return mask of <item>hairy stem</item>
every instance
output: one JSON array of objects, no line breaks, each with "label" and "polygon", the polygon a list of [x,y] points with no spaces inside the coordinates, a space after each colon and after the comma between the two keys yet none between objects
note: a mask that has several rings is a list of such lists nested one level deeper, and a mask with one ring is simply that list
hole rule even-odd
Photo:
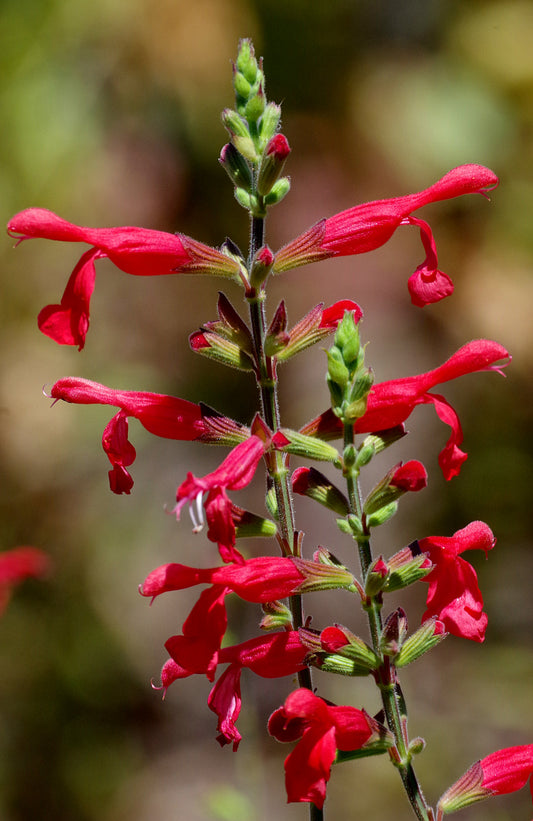
[{"label": "hairy stem", "polygon": [[[376,672],[376,679],[379,687],[388,726],[395,739],[397,758],[394,763],[399,771],[405,790],[414,812],[419,821],[433,821],[433,814],[426,802],[412,765],[407,728],[407,720],[396,669],[388,656],[384,655],[380,649],[380,640],[383,629],[381,613],[381,594],[374,596],[370,596],[365,604],[374,650],[381,660],[381,666]],[[363,504],[359,481],[359,471],[353,468],[347,467],[344,472],[346,480],[350,507],[350,512],[363,521]],[[357,541],[363,581],[373,560],[369,532],[365,532]],[[354,445],[354,431],[353,424],[344,424],[344,448]]]},{"label": "hairy stem", "polygon": [[[252,333],[258,370],[257,374],[262,417],[270,429],[275,432],[280,428],[280,418],[275,363],[265,354],[264,343],[266,332],[265,293],[262,287],[260,292],[248,295]],[[289,483],[289,474],[286,455],[276,450],[273,456],[274,467],[270,472],[268,478],[269,485],[274,488],[278,513],[280,547],[284,555],[293,555],[300,549],[297,541],[293,506]],[[256,253],[264,243],[264,218],[252,217],[249,256],[249,269]],[[291,610],[294,629],[303,627],[305,619],[301,595],[296,595],[289,598],[289,605]],[[310,667],[298,672],[299,686],[312,690],[313,686]],[[310,803],[310,821],[322,821],[324,817],[322,810]]]}]

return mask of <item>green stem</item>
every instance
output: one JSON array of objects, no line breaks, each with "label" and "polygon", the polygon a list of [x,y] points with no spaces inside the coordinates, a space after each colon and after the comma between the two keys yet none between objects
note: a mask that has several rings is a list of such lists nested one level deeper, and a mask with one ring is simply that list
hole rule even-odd
[{"label": "green stem", "polygon": [[[280,418],[275,365],[272,359],[265,354],[264,341],[266,333],[265,293],[262,288],[258,294],[254,293],[248,296],[252,333],[258,370],[257,374],[262,417],[270,429],[275,432],[280,428]],[[275,491],[278,513],[280,546],[284,555],[294,555],[297,548],[294,512],[289,483],[289,474],[286,462],[287,456],[276,450],[273,455],[274,466],[269,475],[269,480]],[[255,255],[264,243],[264,218],[252,217],[249,256],[249,270]],[[301,595],[296,595],[289,598],[294,630],[303,627],[305,619]],[[313,686],[310,667],[298,672],[299,686],[313,691]],[[323,821],[323,810],[310,803],[310,821]]]},{"label": "green stem", "polygon": [[[375,672],[388,725],[394,736],[398,760],[394,762],[399,772],[413,810],[419,821],[432,821],[434,815],[426,802],[411,763],[407,730],[407,719],[401,715],[406,711],[401,709],[399,684],[396,670],[389,658],[380,652],[380,640],[383,629],[381,613],[381,596],[370,596],[365,604],[374,651],[382,661],[380,668]],[[359,481],[359,470],[347,467],[344,472],[346,480],[351,514],[355,515],[363,522],[363,504]],[[369,532],[365,532],[357,541],[362,574],[364,579],[373,560]],[[344,424],[344,448],[354,445],[354,424]]]}]

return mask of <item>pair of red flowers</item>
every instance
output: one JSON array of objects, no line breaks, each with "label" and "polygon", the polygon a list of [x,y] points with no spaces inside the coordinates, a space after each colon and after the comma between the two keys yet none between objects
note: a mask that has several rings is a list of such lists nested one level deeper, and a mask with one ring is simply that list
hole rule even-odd
[{"label": "pair of red flowers", "polygon": [[[176,273],[206,273],[240,280],[244,272],[236,258],[181,234],[174,234],[137,227],[91,228],[75,225],[44,209],[32,208],[23,211],[13,217],[8,224],[8,233],[17,239],[40,238],[89,244],[93,247],[83,254],[72,273],[60,303],[46,306],[39,315],[39,326],[43,332],[61,344],[77,345],[80,350],[84,347],[90,317],[90,301],[95,283],[95,260],[106,256],[120,269],[129,274],[144,276],[164,275]],[[430,227],[426,222],[410,215],[424,205],[471,193],[486,193],[497,187],[498,179],[493,172],[482,166],[471,164],[455,168],[427,189],[415,194],[362,204],[323,220],[282,248],[274,258],[273,273],[280,273],[299,266],[331,257],[364,253],[375,249],[387,242],[402,223],[419,227],[426,257],[408,281],[412,302],[419,307],[439,301],[453,292],[453,285],[449,277],[439,270],[435,245]]]}]

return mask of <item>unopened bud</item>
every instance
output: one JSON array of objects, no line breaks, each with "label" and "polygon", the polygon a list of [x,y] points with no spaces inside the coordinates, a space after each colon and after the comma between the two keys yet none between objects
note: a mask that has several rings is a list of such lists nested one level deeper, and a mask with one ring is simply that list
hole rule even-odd
[{"label": "unopened bud", "polygon": [[289,193],[291,185],[289,177],[282,177],[277,180],[271,188],[268,194],[264,195],[264,201],[265,205],[270,206],[277,204],[283,200],[285,196]]},{"label": "unopened bud", "polygon": [[257,289],[265,282],[272,268],[274,261],[274,256],[269,247],[265,245],[257,252],[252,263],[250,278],[251,286]]},{"label": "unopened bud", "polygon": [[371,529],[380,526],[388,521],[396,514],[398,507],[398,502],[391,502],[391,503],[380,508],[370,515],[366,515],[365,518],[367,529]]},{"label": "unopened bud", "polygon": [[270,102],[266,106],[259,124],[259,130],[261,139],[265,145],[271,138],[275,136],[281,119],[281,107],[277,104]]},{"label": "unopened bud", "polygon": [[257,190],[260,195],[267,195],[281,175],[287,157],[290,152],[290,147],[288,142],[284,135],[277,134],[269,140],[262,158],[257,181]]},{"label": "unopened bud", "polygon": [[292,476],[292,488],[295,493],[306,496],[310,498],[342,516],[349,514],[349,505],[346,496],[324,475],[313,467],[309,468],[303,467],[297,469]]},{"label": "unopened bud", "polygon": [[216,361],[236,369],[247,371],[253,370],[253,363],[249,356],[236,344],[230,341],[219,334],[210,331],[205,328],[190,335],[189,339],[189,343],[192,350]]},{"label": "unopened bud", "polygon": [[369,597],[377,596],[385,587],[389,573],[389,570],[382,556],[380,556],[372,562],[367,572],[365,579],[365,594]]},{"label": "unopened bud", "polygon": [[232,143],[227,143],[222,149],[220,154],[219,161],[232,181],[236,186],[248,191],[252,186],[252,175],[250,167],[246,159],[235,147]]},{"label": "unopened bud", "polygon": [[379,483],[372,489],[364,503],[364,511],[367,516],[371,515],[395,501],[408,491],[416,492],[424,488],[427,484],[427,473],[423,465],[414,459],[404,464],[400,463],[393,467]]},{"label": "unopened bud", "polygon": [[386,618],[380,641],[380,650],[386,655],[394,657],[399,653],[407,633],[408,626],[407,617],[404,609],[400,607]]}]

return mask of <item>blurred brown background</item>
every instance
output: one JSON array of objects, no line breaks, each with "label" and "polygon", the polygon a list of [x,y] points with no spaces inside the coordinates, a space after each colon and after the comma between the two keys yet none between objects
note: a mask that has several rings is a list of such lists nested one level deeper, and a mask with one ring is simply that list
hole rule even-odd
[{"label": "blurred brown background", "polygon": [[[271,283],[270,312],[284,295],[292,323],[317,302],[353,297],[365,310],[363,333],[378,381],[435,368],[467,339],[491,336],[515,356],[506,380],[491,374],[474,375],[441,389],[460,411],[469,458],[460,477],[446,484],[435,460],[448,435],[430,407],[417,410],[408,425],[413,433],[375,466],[382,473],[396,458],[422,458],[431,474],[428,491],[404,502],[399,516],[379,532],[376,548],[388,554],[418,536],[450,533],[474,519],[485,519],[499,538],[488,562],[473,554],[490,619],[484,646],[452,638],[402,676],[414,734],[429,741],[417,768],[431,802],[476,759],[502,746],[533,742],[532,678],[531,409],[533,258],[533,6],[526,0],[462,3],[457,0],[333,0],[327,3],[298,0],[78,0],[0,0],[0,223],[25,206],[48,207],[73,222],[95,226],[131,224],[186,233],[215,245],[228,236],[245,248],[248,223],[216,158],[226,138],[218,113],[232,103],[231,68],[239,37],[251,36],[265,61],[268,97],[284,105],[283,130],[294,149],[288,164],[294,190],[268,221],[268,239],[273,250],[320,218],[365,200],[399,195],[426,187],[455,165],[474,161],[492,167],[502,180],[490,203],[474,196],[425,209],[436,237],[441,267],[455,279],[455,296],[421,311],[410,305],[405,281],[423,256],[416,229],[401,229],[386,247],[373,254],[301,268]],[[130,277],[99,260],[90,334],[82,354],[40,336],[34,319],[42,306],[57,301],[83,246],[31,241],[14,251],[8,237],[2,247],[0,382],[1,550],[23,543],[39,545],[53,556],[54,572],[46,582],[29,582],[17,591],[0,625],[0,818],[4,821],[149,821],[246,821],[253,818],[306,819],[306,806],[286,806],[281,774],[287,750],[264,734],[265,718],[283,699],[292,683],[243,677],[242,745],[237,755],[214,742],[216,717],[205,706],[210,685],[198,676],[172,686],[164,703],[149,687],[167,656],[162,643],[182,625],[198,591],[164,596],[150,609],[136,587],[156,565],[171,560],[207,566],[218,562],[215,547],[164,512],[187,470],[204,473],[220,461],[221,451],[156,439],[131,421],[131,437],[137,448],[132,497],[115,497],[109,492],[100,435],[112,412],[99,407],[50,406],[41,388],[66,375],[80,375],[115,387],[173,393],[249,421],[255,409],[255,387],[246,376],[225,373],[188,351],[187,335],[215,315],[217,280]],[[371,759],[335,770],[326,803],[329,818],[409,819],[412,815],[388,761]],[[286,422],[297,427],[325,408],[324,355],[318,348],[286,366],[281,375]],[[321,542],[352,563],[352,549],[328,519],[304,500],[298,506],[308,554]],[[316,681],[326,698],[378,710],[377,696],[369,682],[321,676]],[[463,811],[464,818],[500,821],[528,817],[530,798],[526,792]],[[358,616],[345,611],[350,599],[315,595],[307,603],[318,627],[336,619],[362,631]],[[231,605],[235,641],[255,635],[259,607]],[[422,611],[425,588],[413,592],[409,613],[414,627]],[[241,498],[261,511],[261,482]],[[224,289],[239,307],[238,289]],[[249,544],[251,555],[266,546]]]}]

